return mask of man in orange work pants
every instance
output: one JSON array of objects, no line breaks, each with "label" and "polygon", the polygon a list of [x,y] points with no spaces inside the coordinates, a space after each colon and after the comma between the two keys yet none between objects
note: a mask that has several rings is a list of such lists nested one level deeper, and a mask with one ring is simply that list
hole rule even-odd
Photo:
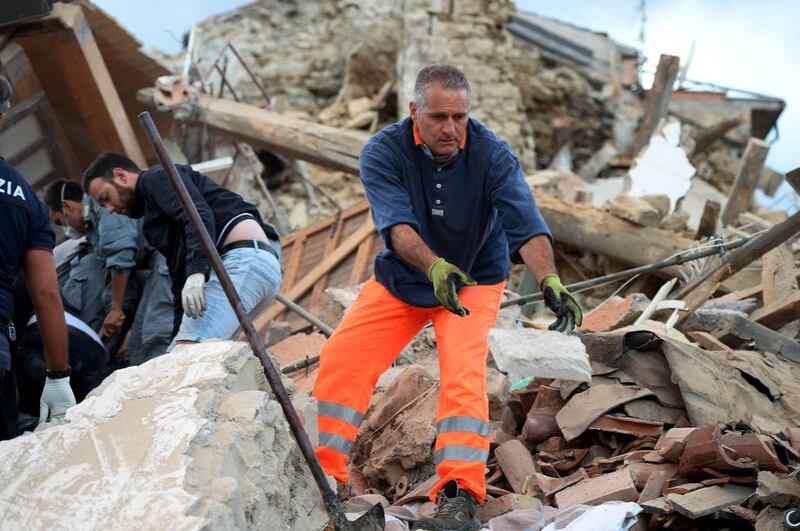
[{"label": "man in orange work pants", "polygon": [[487,335],[495,322],[511,261],[525,263],[541,286],[547,306],[558,315],[551,329],[568,332],[581,323],[582,312],[555,272],[551,234],[541,216],[517,160],[507,143],[468,114],[470,92],[468,80],[460,70],[448,65],[431,65],[419,71],[409,117],[378,132],[366,144],[360,155],[360,175],[370,203],[373,220],[387,247],[375,260],[375,276],[362,287],[356,301],[321,351],[321,366],[313,393],[319,404],[318,423],[320,438],[317,454],[325,471],[342,484],[348,483],[347,459],[377,380],[426,322],[433,322],[438,347],[441,379],[434,459],[439,480],[430,495],[438,504],[433,517],[415,522],[413,529],[464,531],[480,529],[474,512],[485,496],[485,465],[489,448],[488,401],[485,390],[486,378]]}]

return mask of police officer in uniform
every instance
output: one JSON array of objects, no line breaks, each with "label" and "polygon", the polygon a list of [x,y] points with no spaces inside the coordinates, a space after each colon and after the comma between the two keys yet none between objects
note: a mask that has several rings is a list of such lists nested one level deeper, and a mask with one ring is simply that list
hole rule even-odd
[{"label": "police officer in uniform", "polygon": [[[45,348],[47,376],[40,400],[40,422],[63,417],[67,409],[75,404],[75,398],[70,386],[70,370],[67,354],[67,334],[63,309],[53,260],[54,236],[46,208],[19,172],[4,160],[0,158],[0,278],[0,441],[18,435],[19,427],[15,380],[12,371],[9,341],[16,333],[10,321],[14,311],[13,283],[18,271],[22,269],[37,317]],[[0,126],[4,113],[9,110],[12,88],[9,81],[0,76]]]}]

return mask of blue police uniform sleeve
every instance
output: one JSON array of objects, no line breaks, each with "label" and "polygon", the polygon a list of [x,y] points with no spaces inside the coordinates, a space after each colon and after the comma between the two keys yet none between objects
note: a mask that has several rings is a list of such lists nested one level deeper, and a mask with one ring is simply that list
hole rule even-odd
[{"label": "blue police uniform sleeve", "polygon": [[52,251],[55,246],[55,234],[52,229],[47,210],[43,202],[36,197],[32,190],[29,190],[29,194],[33,197],[30,207],[31,225],[31,231],[25,250],[38,249],[42,249]]},{"label": "blue police uniform sleeve", "polygon": [[116,274],[122,272],[134,270],[136,264],[135,257],[138,248],[137,241],[137,225],[135,220],[125,216],[113,214],[102,208],[100,215],[97,229],[99,236],[99,247],[98,254],[104,258],[104,267]]},{"label": "blue police uniform sleeve", "polygon": [[394,226],[400,224],[408,224],[420,233],[419,222],[414,214],[408,193],[402,182],[401,173],[396,157],[389,148],[379,141],[373,139],[366,144],[361,153],[359,163],[361,180],[364,186],[369,203],[374,224],[376,228],[381,235],[387,248],[393,250],[390,239],[389,230]]},{"label": "blue police uniform sleeve", "polygon": [[490,167],[488,181],[490,198],[499,215],[502,226],[508,241],[510,255],[513,263],[523,263],[518,250],[532,238],[539,235],[546,235],[553,243],[553,237],[544,219],[538,209],[529,186],[525,180],[521,167],[517,159],[508,146],[499,149]]}]

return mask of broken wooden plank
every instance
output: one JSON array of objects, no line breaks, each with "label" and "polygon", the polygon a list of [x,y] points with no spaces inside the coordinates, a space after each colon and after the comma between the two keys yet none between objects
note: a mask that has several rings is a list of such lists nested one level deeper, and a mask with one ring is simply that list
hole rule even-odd
[{"label": "broken wooden plank", "polygon": [[727,332],[740,339],[747,341],[753,341],[757,349],[782,355],[787,358],[800,363],[800,343],[792,340],[758,323],[756,323],[744,317],[738,316],[735,320],[735,325]]},{"label": "broken wooden plank", "polygon": [[793,236],[800,230],[800,210],[784,221],[777,224],[767,231],[749,241],[737,249],[724,256],[717,266],[700,275],[678,291],[672,298],[685,300],[687,304],[687,312],[684,317],[695,311],[716,291],[720,283]]},{"label": "broken wooden plank", "polygon": [[739,215],[748,209],[752,200],[753,193],[758,183],[769,149],[769,144],[759,138],[750,138],[746,147],[740,167],[719,220],[724,226],[732,225]]},{"label": "broken wooden plank", "polygon": [[789,172],[785,175],[785,179],[792,187],[797,194],[800,194],[800,167]]},{"label": "broken wooden plank", "polygon": [[[230,136],[258,147],[295,159],[305,160],[325,167],[358,175],[358,158],[362,147],[370,135],[359,131],[337,128],[267,110],[256,106],[198,93],[196,100],[179,103],[182,112],[178,115],[194,122],[203,124],[221,134]],[[142,89],[138,94],[140,101],[151,105],[155,104],[155,89]]]},{"label": "broken wooden plank", "polygon": [[729,485],[716,485],[699,489],[687,494],[668,494],[667,498],[677,512],[689,518],[695,519],[712,514],[729,506],[739,505],[752,495],[755,490],[751,487],[727,484]]},{"label": "broken wooden plank", "polygon": [[666,475],[665,471],[659,470],[651,474],[641,492],[637,501],[640,505],[644,502],[653,500],[661,496],[661,492],[664,486]]},{"label": "broken wooden plank", "polygon": [[[584,204],[570,202],[538,191],[535,195],[537,206],[545,219],[556,241],[589,252],[605,256],[627,265],[643,266],[691,249],[695,241],[679,236],[674,232],[651,227],[642,227],[618,218],[603,210]],[[653,273],[664,277],[671,278],[679,274],[679,267],[670,267]]]},{"label": "broken wooden plank", "polygon": [[694,157],[705,152],[713,143],[722,138],[732,129],[741,123],[741,117],[726,118],[705,130],[699,133],[695,139],[695,145],[690,158]]},{"label": "broken wooden plank", "polygon": [[717,229],[721,208],[720,202],[708,199],[705,204],[698,226],[695,237],[696,240],[712,237],[718,233]]},{"label": "broken wooden plank", "polygon": [[786,299],[798,290],[797,273],[794,262],[794,255],[791,244],[786,242],[765,254],[762,260],[762,276],[763,300],[772,302]]},{"label": "broken wooden plank", "polygon": [[[291,287],[284,295],[288,300],[295,301],[313,287],[315,283],[354,251],[364,239],[375,231],[370,217],[367,217],[363,225],[346,239],[343,243],[327,256],[310,272]],[[265,332],[271,320],[285,310],[285,306],[279,303],[273,303],[269,308],[253,320],[254,327],[261,333]]]},{"label": "broken wooden plank", "polygon": [[531,453],[519,440],[514,439],[500,445],[495,451],[495,457],[509,484],[514,492],[520,494],[526,494],[525,489],[525,481],[531,475],[537,472]]},{"label": "broken wooden plank", "polygon": [[594,181],[597,177],[608,165],[611,160],[617,155],[618,151],[612,142],[606,141],[575,173],[585,181],[590,182]]},{"label": "broken wooden plank", "polygon": [[686,333],[690,338],[696,342],[703,348],[710,351],[722,351],[729,352],[733,350],[730,347],[709,333],[701,331],[691,331]]},{"label": "broken wooden plank", "polygon": [[128,118],[101,52],[80,6],[72,4],[56,3],[51,16],[59,20],[63,28],[53,34],[50,40],[52,55],[52,67],[57,68],[66,84],[94,144],[99,149],[110,149],[124,154],[143,167],[145,163],[145,156],[139,144],[132,125]]},{"label": "broken wooden plank", "polygon": [[[800,293],[795,292],[787,298],[782,298],[757,309],[750,315],[750,319],[760,324],[773,330],[776,330],[787,324],[800,318]],[[765,295],[765,300],[769,300]]]},{"label": "broken wooden plank", "polygon": [[674,84],[677,75],[680,60],[678,56],[661,55],[659,61],[653,83],[647,94],[644,105],[644,115],[634,137],[632,155],[636,156],[642,148],[648,144],[653,133],[658,126],[662,118],[666,115]]}]

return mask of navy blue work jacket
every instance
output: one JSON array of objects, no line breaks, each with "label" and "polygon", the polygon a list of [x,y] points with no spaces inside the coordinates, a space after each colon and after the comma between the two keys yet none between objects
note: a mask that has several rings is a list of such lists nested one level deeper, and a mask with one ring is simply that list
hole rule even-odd
[{"label": "navy blue work jacket", "polygon": [[520,264],[519,248],[536,235],[552,236],[536,205],[517,158],[507,143],[478,121],[470,117],[464,148],[456,159],[440,166],[424,151],[411,119],[407,118],[381,130],[370,138],[360,154],[360,174],[371,208],[373,220],[387,247],[377,256],[374,268],[376,279],[392,293],[408,304],[419,307],[434,307],[439,305],[426,274],[407,263],[393,249],[388,229],[397,224],[409,224],[435,254],[467,272],[480,284],[495,284],[508,278],[510,260]]}]

